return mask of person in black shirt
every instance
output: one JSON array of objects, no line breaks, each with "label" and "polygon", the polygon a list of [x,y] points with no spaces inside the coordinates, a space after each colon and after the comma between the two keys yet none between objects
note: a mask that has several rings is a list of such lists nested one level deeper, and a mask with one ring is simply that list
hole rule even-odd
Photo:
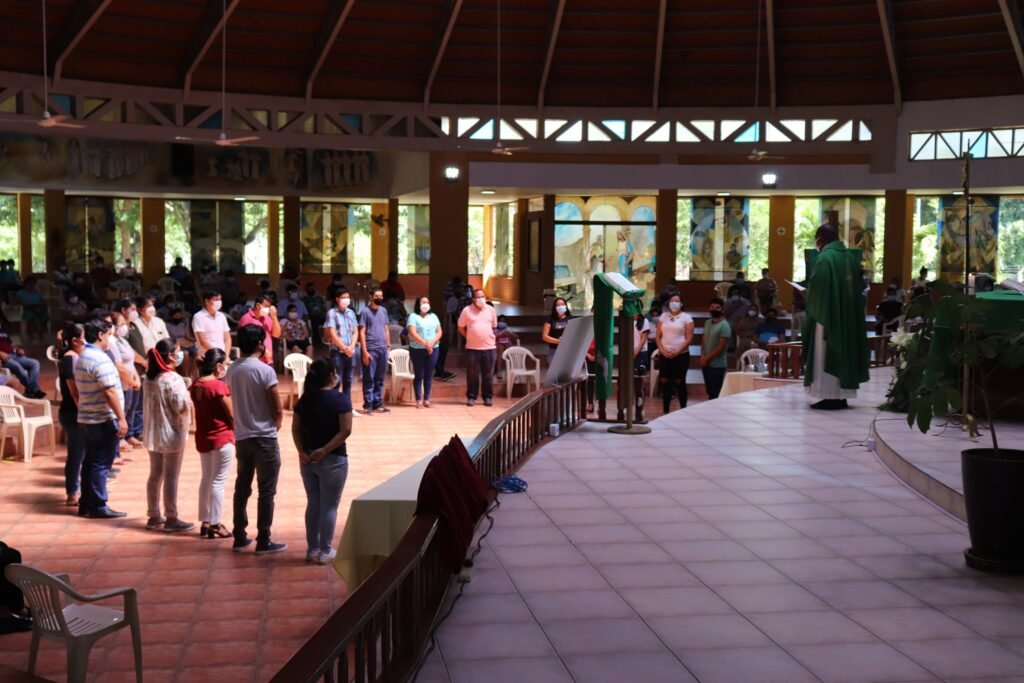
[{"label": "person in black shirt", "polygon": [[332,545],[337,518],[337,513],[348,471],[346,441],[352,429],[352,406],[350,397],[338,390],[339,378],[330,359],[320,358],[312,363],[306,377],[303,394],[295,407],[292,428],[292,435],[300,459],[300,471],[307,497],[305,520],[307,539],[307,561],[328,564],[336,557]]},{"label": "person in black shirt", "polygon": [[557,350],[560,339],[569,321],[574,317],[569,311],[567,302],[563,297],[558,297],[554,300],[550,316],[542,328],[542,340],[547,343],[549,348],[547,357],[549,366]]}]

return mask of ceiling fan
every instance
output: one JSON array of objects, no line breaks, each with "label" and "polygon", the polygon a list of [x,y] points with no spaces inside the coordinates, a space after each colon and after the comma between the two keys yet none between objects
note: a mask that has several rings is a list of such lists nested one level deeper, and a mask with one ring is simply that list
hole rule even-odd
[{"label": "ceiling fan", "polygon": [[226,107],[226,25],[227,21],[226,4],[226,0],[222,0],[222,46],[221,65],[222,69],[221,98],[222,103],[221,112],[221,129],[217,138],[213,141],[217,146],[226,147],[231,147],[260,140],[258,136],[228,137],[225,128],[225,120],[228,115],[228,111]]},{"label": "ceiling fan", "polygon": [[772,155],[764,150],[759,150],[755,147],[747,157],[748,160],[758,162],[767,159],[783,159],[786,157],[779,155]]},{"label": "ceiling fan", "polygon": [[[761,34],[762,12],[763,5],[762,0],[758,0],[757,42],[756,51],[755,84],[754,111],[756,117],[759,107],[760,64],[761,52]],[[771,155],[765,150],[760,150],[755,146],[747,157],[748,161],[759,162],[769,159],[780,160],[786,157],[779,155]],[[758,117],[756,124],[760,133],[763,127],[766,133],[767,122],[762,123]],[[760,141],[760,134],[757,139]]]},{"label": "ceiling fan", "polygon": [[496,145],[490,150],[493,154],[505,156],[512,156],[517,152],[525,151],[530,148],[526,146],[504,146],[501,141],[501,83],[501,0],[496,0],[497,12],[497,113],[495,121],[495,137],[497,140]]}]

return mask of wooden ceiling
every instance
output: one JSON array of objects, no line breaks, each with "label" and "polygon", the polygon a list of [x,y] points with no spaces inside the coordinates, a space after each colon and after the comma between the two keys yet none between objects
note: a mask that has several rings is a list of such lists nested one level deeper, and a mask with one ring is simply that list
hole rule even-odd
[{"label": "wooden ceiling", "polygon": [[[758,31],[759,0],[503,0],[501,12],[502,104],[531,106],[748,107],[753,104],[760,39],[759,105],[795,106],[888,104],[899,101],[1024,93],[1023,60],[1017,53],[1024,0],[763,0]],[[497,98],[497,0],[138,0],[46,0],[51,74],[66,79],[210,91],[220,90],[222,1],[227,7],[227,88],[231,92],[324,98],[491,105]],[[5,39],[0,43],[0,71],[39,74],[42,69],[41,0],[2,0]]]}]

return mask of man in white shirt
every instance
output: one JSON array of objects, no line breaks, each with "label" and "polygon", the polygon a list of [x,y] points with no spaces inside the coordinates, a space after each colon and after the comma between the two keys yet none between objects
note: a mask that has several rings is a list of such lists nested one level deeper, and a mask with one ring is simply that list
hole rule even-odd
[{"label": "man in white shirt", "polygon": [[230,330],[226,316],[220,312],[222,301],[220,293],[214,290],[204,290],[203,295],[203,308],[194,315],[192,319],[193,330],[196,338],[197,354],[197,360],[201,360],[209,349],[214,348],[222,349],[229,357],[232,345]]}]

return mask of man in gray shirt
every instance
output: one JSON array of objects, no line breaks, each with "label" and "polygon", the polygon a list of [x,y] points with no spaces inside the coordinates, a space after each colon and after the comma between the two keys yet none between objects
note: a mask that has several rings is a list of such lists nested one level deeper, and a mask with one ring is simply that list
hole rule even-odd
[{"label": "man in gray shirt", "polygon": [[281,463],[278,435],[282,422],[283,412],[277,388],[278,380],[274,369],[262,361],[265,353],[265,329],[258,325],[244,325],[238,329],[237,342],[242,358],[229,367],[226,378],[231,391],[233,421],[236,440],[237,474],[233,503],[234,508],[233,551],[241,551],[252,543],[246,532],[248,522],[247,503],[252,493],[252,482],[255,473],[258,489],[256,554],[278,553],[286,549],[286,544],[271,542],[271,529],[274,511],[274,500]]},{"label": "man in gray shirt", "polygon": [[383,305],[383,293],[379,287],[372,291],[369,304],[360,311],[358,318],[359,341],[361,345],[363,368],[362,381],[364,400],[364,414],[369,416],[375,412],[384,413],[391,412],[383,403],[383,389],[390,349],[389,316]]}]

